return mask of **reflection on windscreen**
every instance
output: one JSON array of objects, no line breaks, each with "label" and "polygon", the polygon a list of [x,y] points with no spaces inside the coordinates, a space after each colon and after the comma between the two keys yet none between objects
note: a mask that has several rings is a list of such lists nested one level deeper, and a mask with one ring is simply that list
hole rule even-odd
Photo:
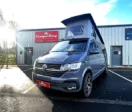
[{"label": "reflection on windscreen", "polygon": [[60,42],[51,49],[51,52],[84,52],[86,47],[87,41],[88,40],[75,41],[77,40],[72,41],[74,40],[70,40],[66,41]]}]

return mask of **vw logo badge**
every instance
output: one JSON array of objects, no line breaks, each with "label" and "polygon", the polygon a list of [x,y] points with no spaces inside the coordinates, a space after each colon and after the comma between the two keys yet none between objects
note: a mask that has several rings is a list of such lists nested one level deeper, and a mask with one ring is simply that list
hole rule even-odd
[{"label": "vw logo badge", "polygon": [[46,70],[47,69],[47,65],[45,63],[42,67],[43,70]]}]

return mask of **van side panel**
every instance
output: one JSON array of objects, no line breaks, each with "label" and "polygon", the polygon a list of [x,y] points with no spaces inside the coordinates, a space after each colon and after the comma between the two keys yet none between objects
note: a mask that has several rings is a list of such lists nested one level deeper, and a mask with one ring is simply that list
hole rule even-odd
[{"label": "van side panel", "polygon": [[98,54],[92,55],[94,56],[90,56],[89,55],[90,59],[89,61],[94,58],[96,61],[97,62],[93,63],[94,67],[96,65],[97,72],[98,71],[104,70],[102,69],[107,66],[104,65],[106,64],[106,60],[104,59],[106,59],[104,54],[103,49],[105,49],[104,43],[103,45],[98,35],[97,34],[97,33],[94,28],[94,27],[91,22],[90,20],[88,23],[88,30],[92,32],[89,32],[90,36],[89,35],[90,38],[89,43],[92,39],[93,40],[97,43],[96,44],[100,50],[100,53]]}]

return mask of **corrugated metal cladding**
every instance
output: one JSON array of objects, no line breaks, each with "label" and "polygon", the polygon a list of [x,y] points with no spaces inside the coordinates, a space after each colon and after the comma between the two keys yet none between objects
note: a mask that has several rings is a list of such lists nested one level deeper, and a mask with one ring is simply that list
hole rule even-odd
[{"label": "corrugated metal cladding", "polygon": [[112,65],[111,62],[112,61],[111,58],[111,46],[122,46],[122,65],[132,65],[132,41],[125,40],[125,28],[132,28],[132,25],[114,25],[116,26],[112,25],[114,26],[102,26],[98,27],[103,39],[104,40],[107,51],[108,57],[108,64],[111,65]]},{"label": "corrugated metal cladding", "polygon": [[[108,57],[108,64],[111,65],[111,47],[114,46],[122,46],[122,65],[132,65],[132,41],[125,40],[125,28],[132,28],[132,25],[110,25],[108,26],[98,26],[100,32],[103,39],[104,40],[107,51]],[[35,31],[41,31],[39,30],[46,31],[42,29],[38,29],[36,30],[21,30],[17,32],[17,37],[16,35],[17,43],[17,64],[24,64],[24,48],[27,47],[33,47],[33,55],[32,59],[33,61],[38,57],[43,54],[44,54],[50,50],[56,43],[57,42],[43,43],[35,43]],[[49,29],[52,30],[58,30],[59,32],[59,40],[64,39],[65,33],[65,28],[58,28],[56,29]],[[20,51],[23,51],[22,55],[21,53],[20,55]]]},{"label": "corrugated metal cladding", "polygon": [[[24,64],[24,57],[25,59],[24,51],[25,47],[33,47],[33,52],[32,61],[33,63],[35,59],[44,54],[48,52],[57,42],[39,43],[35,43],[35,31],[33,30],[26,30],[28,31],[22,30],[24,31],[18,31],[16,35],[17,49],[17,64]],[[58,30],[59,36],[59,40],[64,39],[65,33],[65,29],[60,29]],[[22,54],[19,53],[22,51]],[[38,31],[40,31],[39,29]],[[45,31],[44,29],[43,31]]]}]

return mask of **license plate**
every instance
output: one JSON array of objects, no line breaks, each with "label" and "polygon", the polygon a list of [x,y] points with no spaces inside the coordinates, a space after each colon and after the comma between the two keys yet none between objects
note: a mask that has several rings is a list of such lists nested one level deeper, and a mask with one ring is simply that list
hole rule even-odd
[{"label": "license plate", "polygon": [[37,84],[44,87],[49,88],[50,88],[50,83],[49,82],[45,82],[40,80],[36,80],[36,84]]}]

